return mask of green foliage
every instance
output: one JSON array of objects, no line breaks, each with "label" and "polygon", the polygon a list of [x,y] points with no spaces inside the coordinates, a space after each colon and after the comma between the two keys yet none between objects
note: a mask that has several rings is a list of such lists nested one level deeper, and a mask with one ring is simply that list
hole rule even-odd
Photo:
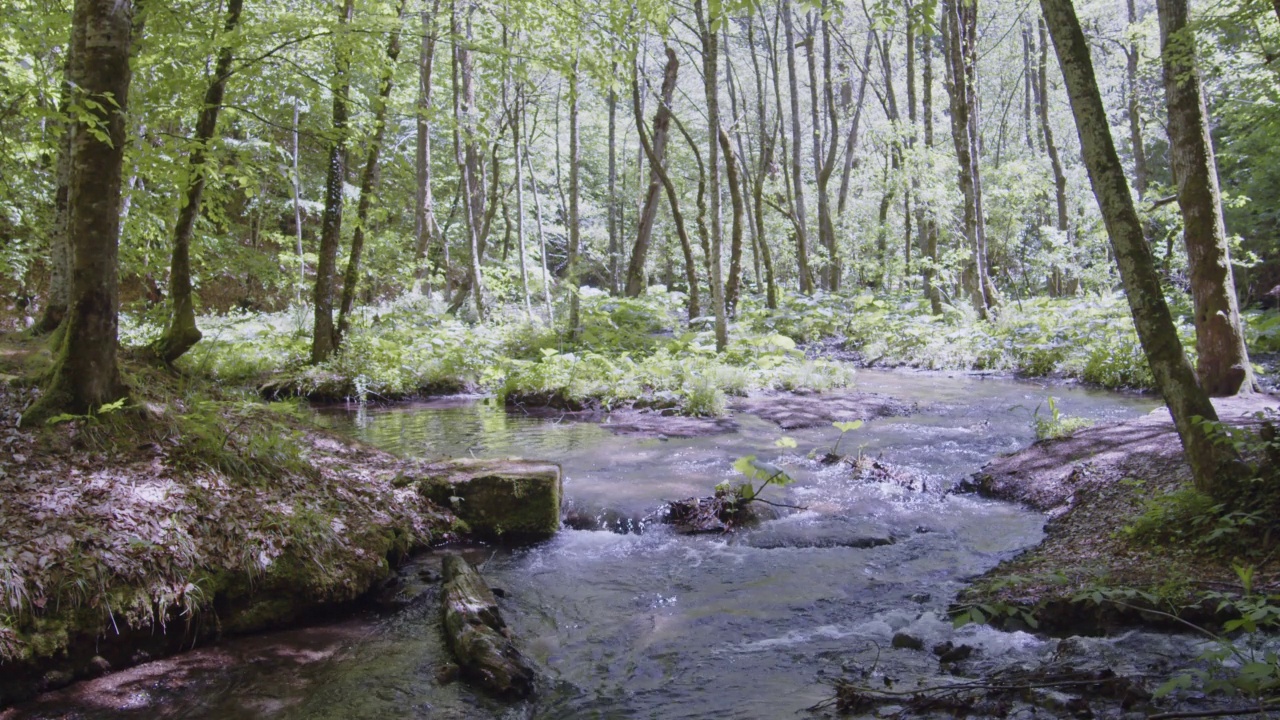
[{"label": "green foliage", "polygon": [[1065,437],[1080,429],[1091,426],[1093,422],[1085,418],[1072,417],[1063,415],[1057,404],[1057,398],[1051,396],[1046,399],[1048,414],[1041,416],[1040,411],[1042,406],[1038,405],[1033,414],[1033,423],[1037,439],[1043,440]]},{"label": "green foliage", "polygon": [[734,487],[726,483],[717,486],[717,492],[732,492],[743,501],[754,501],[770,484],[783,487],[795,481],[782,469],[772,464],[761,461],[754,455],[747,455],[736,460],[733,466],[734,470],[746,478],[746,482]]}]

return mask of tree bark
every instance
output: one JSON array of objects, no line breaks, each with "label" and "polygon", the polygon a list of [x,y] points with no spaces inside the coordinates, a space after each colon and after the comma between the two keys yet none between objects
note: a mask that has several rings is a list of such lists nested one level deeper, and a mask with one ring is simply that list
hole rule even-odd
[{"label": "tree bark", "polygon": [[[230,40],[224,37],[217,59],[212,80],[206,91],[196,127],[196,133],[188,164],[188,182],[184,199],[174,231],[169,286],[171,313],[167,329],[151,348],[164,363],[171,363],[183,355],[202,338],[195,319],[190,262],[190,248],[206,182],[207,157],[216,136],[216,128],[234,53]],[[229,0],[223,35],[229,35],[235,31],[240,20],[244,0]]]},{"label": "tree bark", "polygon": [[1234,450],[1230,445],[1215,443],[1196,418],[1217,421],[1215,409],[1199,384],[1182,348],[1161,287],[1161,282],[1110,133],[1110,124],[1098,89],[1088,45],[1070,0],[1041,0],[1040,4],[1057,53],[1074,114],[1084,158],[1118,266],[1139,338],[1154,376],[1179,433],[1197,487],[1205,492],[1216,493],[1232,485],[1241,468]]},{"label": "tree bark", "polygon": [[775,274],[772,255],[764,230],[764,190],[766,178],[771,172],[777,127],[776,122],[773,130],[768,127],[764,83],[764,79],[755,50],[754,14],[747,17],[748,38],[756,81],[758,134],[760,139],[759,164],[755,173],[752,195],[753,204],[754,240],[765,270],[766,296],[766,307],[776,310],[778,302]]},{"label": "tree bark", "polygon": [[[939,250],[938,246],[939,232],[935,209],[929,207],[918,223],[923,241],[923,250],[929,261],[923,264],[922,277],[926,298],[929,300],[932,314],[941,315],[943,311],[940,290],[935,283],[936,269],[939,258]],[[923,39],[922,48],[922,113],[925,150],[931,154],[934,142],[933,105],[932,99],[933,81],[933,39],[931,34],[926,34]]]},{"label": "tree bark", "polygon": [[71,52],[76,59],[69,81],[76,91],[99,101],[100,107],[86,111],[94,114],[92,128],[78,117],[71,142],[67,232],[72,248],[70,295],[65,328],[44,395],[21,417],[22,424],[33,425],[57,412],[88,413],[126,394],[117,365],[118,327],[118,246],[120,223],[121,185],[131,71],[129,65],[135,5],[127,0],[77,0],[74,8]]},{"label": "tree bark", "polygon": [[723,236],[721,210],[720,166],[719,158],[721,126],[720,128],[718,87],[719,73],[718,25],[723,19],[717,6],[710,6],[710,11],[704,15],[702,0],[694,0],[694,9],[699,25],[702,46],[704,91],[708,126],[708,169],[710,204],[710,254],[708,260],[710,268],[711,301],[715,320],[716,351],[725,351],[728,342],[726,309],[722,263]]},{"label": "tree bark", "polygon": [[[471,54],[472,22],[471,17],[474,7],[470,0],[455,0],[453,18],[455,86],[454,108],[457,131],[455,142],[456,159],[463,185],[464,216],[469,252],[468,277],[449,307],[452,312],[457,312],[465,302],[466,293],[470,291],[478,320],[484,318],[483,289],[481,270],[485,240],[485,200],[482,175],[482,153],[477,136],[473,63]],[[459,2],[465,4],[460,10]]]},{"label": "tree bark", "polygon": [[[335,41],[335,73],[333,85],[333,115],[332,128],[334,136],[330,148],[326,184],[325,200],[314,297],[315,315],[311,361],[316,364],[325,361],[337,348],[338,340],[333,323],[332,308],[338,249],[340,245],[345,181],[346,177],[350,79],[350,51],[341,46],[350,40],[339,34]],[[354,0],[345,0],[339,20],[340,27],[345,29],[351,22],[354,12]]]},{"label": "tree bark", "polygon": [[432,188],[430,133],[431,135],[432,79],[437,36],[436,19],[439,9],[439,0],[433,0],[431,10],[421,12],[422,33],[418,71],[418,90],[416,106],[415,168],[416,186],[415,209],[415,255],[418,265],[415,274],[419,279],[426,279],[426,293],[430,296],[431,290],[427,256],[430,247],[440,234],[435,215]]},{"label": "tree bark", "polygon": [[[830,20],[827,19],[828,3],[823,0],[820,23],[822,35],[823,92],[829,124],[825,157],[815,154],[815,163],[817,167],[817,185],[820,239],[828,254],[826,285],[830,291],[838,291],[841,285],[842,269],[836,238],[829,187],[839,145],[839,118],[833,87],[833,76]],[[820,143],[815,143],[815,151],[821,151]],[[815,125],[815,141],[818,141],[818,129]]]},{"label": "tree bark", "polygon": [[1196,56],[1195,37],[1189,26],[1189,3],[1185,0],[1157,0],[1161,38],[1161,55],[1169,120],[1170,156],[1183,223],[1196,330],[1197,372],[1201,385],[1210,395],[1224,396],[1257,391],[1244,340],[1222,212],[1216,165]]},{"label": "tree bark", "polygon": [[[641,146],[648,159],[650,168],[655,170],[665,190],[684,256],[688,294],[688,313],[690,323],[701,314],[696,267],[691,243],[679,204],[677,191],[648,136],[643,122],[637,122],[637,130]],[[632,83],[633,109],[636,117],[642,117],[641,95],[639,81],[639,70],[633,61]],[[674,54],[668,46],[669,57]]]},{"label": "tree bark", "polygon": [[[54,217],[50,238],[50,282],[42,317],[36,328],[37,333],[46,334],[55,331],[64,321],[70,301],[71,268],[73,252],[71,239],[68,233],[69,209],[68,202],[71,171],[71,156],[76,123],[65,119],[59,123],[62,134],[59,139],[55,173]],[[68,119],[75,90],[71,80],[83,71],[77,65],[76,47],[83,44],[83,26],[73,26],[64,69],[64,79],[60,87],[59,115]]]},{"label": "tree bark", "polygon": [[963,200],[963,225],[970,255],[965,272],[964,285],[979,316],[985,318],[987,314],[987,302],[984,290],[985,254],[980,235],[981,218],[978,200],[977,153],[972,129],[973,113],[971,77],[972,67],[969,49],[977,45],[972,35],[976,30],[976,5],[959,0],[944,0],[946,19],[944,32],[947,64],[947,88],[950,99],[952,135],[959,167],[958,180]]},{"label": "tree bark", "polygon": [[729,135],[722,129],[720,133],[720,146],[725,158],[727,181],[729,187],[732,211],[729,275],[725,292],[726,314],[734,315],[741,283],[742,250],[745,207],[742,189],[743,182],[739,164],[734,152]]},{"label": "tree bark", "polygon": [[579,57],[575,54],[569,75],[569,169],[568,230],[569,239],[566,278],[568,284],[570,305],[568,320],[570,337],[576,340],[580,332],[580,300],[578,279],[581,248],[580,213],[580,136]]},{"label": "tree bark", "polygon": [[[650,181],[642,207],[638,224],[636,241],[631,254],[625,287],[625,296],[638,298],[645,290],[645,268],[662,187],[662,183],[658,169],[650,165]],[[655,113],[653,124],[652,145],[658,163],[665,163],[665,150],[669,135],[671,113],[670,108],[677,80],[679,61],[674,51],[669,46],[666,50],[666,62],[661,89],[661,101]],[[636,116],[637,125],[644,123],[643,116]],[[637,105],[637,112],[642,109]]]},{"label": "tree bark", "polygon": [[780,9],[784,30],[784,43],[786,47],[786,59],[790,89],[791,153],[791,165],[794,199],[794,222],[796,237],[800,293],[812,294],[814,290],[813,277],[809,266],[808,237],[802,166],[802,151],[799,98],[800,87],[797,75],[795,52],[796,41],[791,10],[792,0],[780,0]]},{"label": "tree bark", "polygon": [[[1139,202],[1143,200],[1147,192],[1148,174],[1144,140],[1143,141],[1138,82],[1139,46],[1135,38],[1131,40],[1125,51],[1126,55],[1126,66],[1128,114],[1131,148],[1134,164],[1134,185]],[[1127,0],[1128,22],[1131,33],[1138,20],[1135,0]]]},{"label": "tree bark", "polygon": [[[611,86],[607,94],[608,124],[608,169],[606,210],[607,214],[608,249],[608,268],[610,291],[616,295],[618,291],[620,257],[621,253],[618,190],[617,145],[617,93]],[[612,64],[615,76],[617,71],[617,61]]]},{"label": "tree bark", "polygon": [[339,343],[349,328],[349,320],[359,282],[359,272],[369,214],[379,179],[379,158],[386,134],[386,116],[390,95],[393,89],[395,65],[399,57],[401,32],[399,23],[403,18],[406,0],[400,0],[397,8],[396,29],[392,31],[387,47],[386,54],[388,61],[379,82],[378,94],[373,103],[374,119],[374,135],[370,142],[362,172],[356,222],[344,280],[338,323],[338,337]]}]

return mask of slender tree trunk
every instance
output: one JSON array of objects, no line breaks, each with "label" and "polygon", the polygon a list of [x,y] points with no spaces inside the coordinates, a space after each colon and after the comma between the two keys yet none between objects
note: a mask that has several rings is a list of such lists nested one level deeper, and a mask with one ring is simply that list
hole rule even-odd
[{"label": "slender tree trunk", "polygon": [[581,248],[580,211],[580,136],[579,57],[575,54],[569,77],[569,164],[568,233],[569,237],[566,279],[568,284],[570,305],[568,324],[569,336],[576,340],[580,332],[579,267]]},{"label": "slender tree trunk", "polygon": [[[820,23],[822,35],[823,92],[829,124],[825,157],[816,156],[819,228],[822,244],[827,249],[828,259],[826,285],[832,291],[838,291],[841,285],[842,269],[836,238],[829,187],[839,145],[839,117],[834,95],[830,20],[827,19],[828,3],[823,1]],[[815,144],[815,150],[821,150],[820,144]],[[815,126],[815,141],[819,133]]]},{"label": "slender tree trunk", "polygon": [[802,150],[799,97],[800,87],[797,75],[795,52],[796,43],[792,15],[792,0],[780,0],[780,9],[784,31],[788,77],[790,85],[791,155],[791,164],[794,199],[794,223],[796,231],[797,259],[799,266],[799,285],[801,294],[812,294],[814,290],[813,277],[809,266],[807,225],[802,170]]},{"label": "slender tree trunk", "polygon": [[1081,140],[1084,159],[1120,272],[1138,335],[1154,376],[1178,430],[1198,488],[1214,494],[1232,486],[1240,471],[1237,455],[1231,445],[1215,443],[1197,419],[1217,420],[1215,409],[1199,384],[1182,348],[1162,291],[1161,282],[1110,133],[1110,123],[1098,89],[1088,45],[1070,0],[1041,0],[1042,11],[1055,45]]},{"label": "slender tree trunk", "polygon": [[431,291],[427,257],[429,249],[440,234],[435,215],[432,188],[430,133],[431,135],[432,81],[437,36],[436,20],[439,10],[439,0],[432,0],[431,10],[421,12],[422,35],[419,61],[415,148],[416,189],[415,206],[415,255],[418,265],[415,276],[426,281],[426,292],[429,297]]},{"label": "slender tree trunk", "polygon": [[69,82],[87,98],[109,96],[114,100],[87,111],[95,114],[92,133],[83,119],[77,118],[71,147],[67,230],[72,246],[70,294],[66,324],[44,395],[22,416],[22,423],[31,426],[59,411],[87,413],[126,394],[117,365],[118,325],[118,248],[121,200],[121,184],[131,73],[129,63],[133,29],[134,4],[125,0],[76,0],[73,16],[71,52],[76,59]]},{"label": "slender tree trunk", "polygon": [[356,221],[351,248],[345,273],[338,323],[338,335],[339,343],[349,329],[350,316],[359,282],[360,266],[369,214],[379,179],[379,158],[386,134],[386,118],[388,103],[393,87],[395,65],[401,49],[400,40],[401,33],[399,23],[403,18],[406,0],[400,0],[397,9],[397,24],[389,39],[386,54],[388,61],[379,82],[378,94],[373,103],[374,119],[374,135],[371,139],[362,173]]},{"label": "slender tree trunk", "polygon": [[[1128,117],[1130,129],[1130,139],[1134,165],[1134,185],[1139,202],[1143,200],[1147,192],[1148,180],[1148,173],[1140,110],[1140,97],[1138,85],[1139,46],[1135,36],[1126,48],[1126,66]],[[1126,0],[1130,33],[1138,21],[1135,0]]]},{"label": "slender tree trunk", "polygon": [[300,153],[299,130],[299,100],[295,97],[293,102],[292,129],[291,179],[294,219],[295,249],[299,265],[298,283],[295,294],[295,303],[302,307],[302,291],[306,283],[306,272],[304,251],[301,203],[301,177],[299,167]]},{"label": "slender tree trunk", "polygon": [[[608,267],[610,291],[617,296],[619,289],[620,259],[621,253],[618,190],[617,143],[617,92],[610,87],[607,94],[608,124],[608,177],[606,210],[607,214],[608,248]],[[613,73],[617,74],[617,61],[613,65]]]},{"label": "slender tree trunk", "polygon": [[[680,208],[676,189],[655,149],[649,138],[643,122],[637,122],[637,130],[642,149],[648,158],[650,168],[656,171],[665,191],[683,251],[688,289],[688,311],[690,324],[701,314],[699,298],[696,265],[684,218]],[[637,118],[642,117],[642,110],[638,68],[633,61],[632,83],[633,109]],[[675,54],[668,46],[667,51],[669,59]]]},{"label": "slender tree trunk", "polygon": [[[44,313],[36,328],[39,334],[51,333],[64,322],[70,300],[71,265],[73,253],[72,242],[68,232],[69,209],[68,200],[71,175],[71,156],[77,124],[68,120],[60,121],[62,135],[59,140],[55,174],[54,217],[50,239],[50,283]],[[61,118],[69,118],[73,95],[72,78],[83,72],[76,64],[75,48],[83,43],[83,39],[77,36],[86,30],[81,26],[72,26],[73,36],[67,54],[63,81],[60,92],[59,113]]]},{"label": "slender tree trunk", "polygon": [[1024,92],[1023,105],[1023,122],[1026,146],[1029,151],[1036,149],[1034,125],[1032,118],[1033,98],[1036,79],[1036,71],[1032,63],[1032,59],[1034,52],[1034,35],[1030,23],[1024,23],[1022,30],[1023,56],[1023,88]]},{"label": "slender tree trunk", "polygon": [[[657,168],[650,167],[650,180],[639,218],[636,241],[631,254],[625,287],[626,297],[639,297],[645,290],[645,267],[658,208],[659,196],[662,191],[662,183]],[[674,50],[668,47],[661,91],[661,101],[655,113],[652,137],[653,149],[659,164],[665,161],[665,150],[669,135],[670,117],[670,108],[677,80],[679,62]],[[644,122],[643,117],[636,116],[637,126]]]},{"label": "slender tree trunk", "polygon": [[513,159],[514,165],[517,207],[516,228],[521,283],[522,297],[527,319],[532,322],[533,316],[529,286],[524,226],[525,211],[523,189],[522,154],[520,119],[524,111],[524,104],[522,86],[518,84],[515,89],[514,106],[511,112],[510,122],[513,140]]},{"label": "slender tree trunk", "polygon": [[754,14],[747,18],[748,36],[756,82],[758,135],[760,139],[759,165],[755,173],[752,195],[753,204],[754,240],[765,270],[766,304],[769,309],[776,309],[778,301],[775,274],[772,255],[765,233],[764,224],[764,189],[767,176],[771,173],[773,162],[773,152],[777,131],[769,128],[767,120],[765,82],[755,50]]},{"label": "slender tree trunk", "polygon": [[860,75],[858,94],[845,145],[845,150],[836,216],[842,217],[846,210],[846,204],[851,183],[852,172],[856,165],[856,161],[859,137],[860,122],[865,101],[871,63],[872,43],[872,31],[868,31],[865,41],[864,59],[859,71]]},{"label": "slender tree trunk", "polygon": [[1068,232],[1068,214],[1066,184],[1066,177],[1049,121],[1049,88],[1047,82],[1047,60],[1048,46],[1047,30],[1044,19],[1039,18],[1040,57],[1038,70],[1039,102],[1038,112],[1045,149],[1049,158],[1054,179],[1057,216],[1056,230],[1064,234]]},{"label": "slender tree trunk", "polygon": [[947,66],[947,87],[950,98],[952,134],[959,168],[958,178],[963,202],[963,225],[970,255],[965,272],[964,285],[979,316],[986,318],[987,305],[983,285],[983,262],[985,258],[979,235],[981,219],[978,209],[975,166],[977,161],[970,124],[972,112],[971,97],[968,91],[969,64],[966,51],[967,44],[966,34],[976,27],[976,8],[961,0],[945,0],[945,39]]},{"label": "slender tree trunk", "polygon": [[725,292],[726,313],[730,315],[736,314],[736,305],[741,284],[743,231],[745,208],[742,189],[742,179],[739,163],[735,155],[728,132],[721,130],[720,137],[720,145],[725,158],[727,181],[729,187],[732,210],[732,216],[729,275]]},{"label": "slender tree trunk", "polygon": [[1183,221],[1196,329],[1197,372],[1201,385],[1209,395],[1226,396],[1257,391],[1242,329],[1222,212],[1217,170],[1196,56],[1195,37],[1189,26],[1189,3],[1185,0],[1157,0],[1161,37],[1161,54],[1169,122],[1170,156]]},{"label": "slender tree trunk", "polygon": [[538,236],[545,309],[547,314],[548,325],[554,325],[554,313],[551,295],[551,281],[547,259],[547,253],[540,198],[537,186],[537,179],[534,171],[530,154],[525,152],[525,162],[530,175],[530,184],[534,199],[536,225]]},{"label": "slender tree trunk", "polygon": [[[728,341],[726,307],[722,263],[723,235],[721,209],[720,163],[719,158],[721,129],[719,115],[719,71],[718,26],[724,19],[718,6],[711,6],[711,11],[704,15],[702,0],[694,0],[694,8],[699,24],[703,57],[704,91],[707,105],[708,139],[708,168],[710,203],[710,273],[711,297],[715,321],[716,351],[725,351]],[[738,241],[740,245],[740,226]]]},{"label": "slender tree trunk", "polygon": [[[939,233],[935,208],[929,207],[919,222],[927,262],[923,264],[922,278],[926,296],[930,303],[932,314],[939,315],[943,312],[941,293],[935,282],[939,253],[938,243]],[[933,86],[934,77],[933,68],[934,41],[931,34],[925,34],[922,46],[922,114],[925,150],[931,157],[934,144]]]},{"label": "slender tree trunk", "polygon": [[[234,54],[230,39],[225,38],[219,52],[212,79],[203,99],[203,105],[196,126],[196,133],[188,164],[188,182],[184,200],[174,231],[169,287],[171,314],[167,329],[151,348],[157,357],[166,363],[173,363],[202,338],[195,319],[190,262],[190,246],[201,205],[206,179],[205,165],[216,135],[217,123]],[[229,0],[223,35],[234,33],[240,20],[244,0]]]},{"label": "slender tree trunk", "polygon": [[479,319],[484,319],[483,286],[481,271],[485,241],[485,199],[481,167],[483,155],[479,145],[475,103],[474,74],[470,45],[472,37],[472,14],[474,7],[470,0],[455,0],[453,18],[455,85],[454,112],[458,135],[455,136],[455,148],[458,152],[457,161],[464,188],[463,197],[464,213],[469,252],[469,274],[450,306],[450,311],[455,312],[463,305],[469,291]]},{"label": "slender tree trunk", "polygon": [[[333,323],[332,309],[338,250],[341,241],[344,189],[346,177],[350,81],[350,52],[341,46],[348,40],[338,37],[335,49],[335,73],[333,85],[333,140],[330,148],[321,236],[314,297],[315,319],[311,359],[313,363],[323,362],[337,349],[338,340]],[[350,24],[354,13],[354,0],[345,0],[339,20],[343,30]]]}]

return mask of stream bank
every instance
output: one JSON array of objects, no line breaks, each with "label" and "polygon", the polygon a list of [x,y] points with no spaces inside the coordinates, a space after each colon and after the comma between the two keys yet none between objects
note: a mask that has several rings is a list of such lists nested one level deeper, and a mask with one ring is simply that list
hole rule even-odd
[{"label": "stream bank", "polygon": [[[1029,616],[1039,631],[1060,635],[1095,634],[1132,626],[1186,630],[1185,621],[1204,627],[1217,627],[1239,615],[1219,604],[1224,595],[1239,595],[1246,592],[1233,560],[1176,543],[1143,543],[1124,530],[1151,508],[1152,501],[1191,485],[1191,474],[1167,410],[1161,407],[1141,418],[1083,428],[1066,437],[1042,441],[989,463],[959,488],[985,497],[1019,503],[1049,515],[1043,542],[993,568],[960,593],[954,609],[958,612],[981,606],[986,620],[1011,629],[1027,629]],[[1257,414],[1280,408],[1280,398],[1266,393],[1213,400],[1222,423],[1237,427],[1258,424]],[[1254,568],[1253,592],[1268,594],[1280,590],[1274,574],[1280,564],[1270,558]]]}]

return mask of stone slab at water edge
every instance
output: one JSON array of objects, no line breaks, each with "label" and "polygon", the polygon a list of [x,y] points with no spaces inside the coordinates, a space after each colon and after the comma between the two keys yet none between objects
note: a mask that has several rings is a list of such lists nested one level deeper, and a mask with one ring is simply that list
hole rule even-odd
[{"label": "stone slab at water edge", "polygon": [[513,459],[486,460],[460,459],[423,466],[420,477],[408,481],[417,483],[421,496],[443,507],[451,508],[471,536],[479,538],[524,541],[537,541],[551,537],[559,529],[563,494],[561,466],[550,462]]}]

